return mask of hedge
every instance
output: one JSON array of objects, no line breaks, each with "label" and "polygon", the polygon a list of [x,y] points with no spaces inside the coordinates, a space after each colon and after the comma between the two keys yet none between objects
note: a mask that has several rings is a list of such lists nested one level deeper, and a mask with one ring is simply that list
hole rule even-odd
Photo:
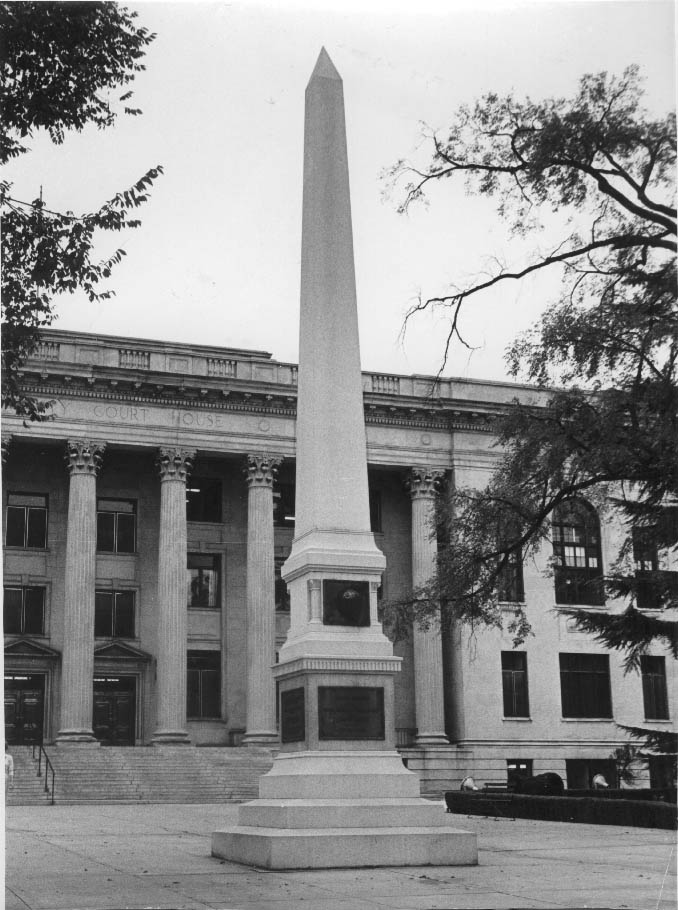
[{"label": "hedge", "polygon": [[631,800],[635,801],[642,800],[660,801],[676,804],[676,788],[644,788],[624,789],[610,788],[608,789],[569,789],[563,794],[572,797],[582,797]]},{"label": "hedge", "polygon": [[659,801],[562,796],[536,796],[512,794],[490,794],[449,791],[444,794],[448,811],[460,814],[575,822],[593,824],[620,825],[672,829],[677,827],[677,806]]}]

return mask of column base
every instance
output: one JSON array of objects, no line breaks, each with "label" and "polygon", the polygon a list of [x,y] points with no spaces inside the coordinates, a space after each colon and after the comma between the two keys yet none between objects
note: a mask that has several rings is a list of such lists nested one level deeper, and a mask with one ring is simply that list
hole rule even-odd
[{"label": "column base", "polygon": [[253,731],[244,733],[242,740],[242,745],[247,746],[261,746],[268,747],[280,745],[280,738],[277,731]]},{"label": "column base", "polygon": [[438,746],[450,745],[447,735],[443,732],[426,732],[418,735],[415,738],[415,747]]},{"label": "column base", "polygon": [[151,745],[155,746],[170,745],[191,745],[191,741],[187,732],[183,730],[159,730],[154,733],[151,738]]},{"label": "column base", "polygon": [[83,729],[65,729],[58,732],[55,742],[55,746],[86,746],[98,748],[101,744],[96,738],[91,730]]}]

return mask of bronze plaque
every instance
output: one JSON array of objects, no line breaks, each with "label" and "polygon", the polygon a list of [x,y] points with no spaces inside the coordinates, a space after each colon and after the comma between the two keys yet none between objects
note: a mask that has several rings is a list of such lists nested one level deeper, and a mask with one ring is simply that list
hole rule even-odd
[{"label": "bronze plaque", "polygon": [[323,580],[323,624],[328,625],[341,625],[355,627],[364,627],[370,625],[369,587],[369,581],[353,581]]},{"label": "bronze plaque", "polygon": [[280,695],[281,743],[302,742],[305,738],[305,706],[304,689],[300,687],[295,689],[284,691]]},{"label": "bronze plaque", "polygon": [[335,687],[319,686],[318,690],[319,740],[385,740],[384,702],[384,690],[380,687]]}]

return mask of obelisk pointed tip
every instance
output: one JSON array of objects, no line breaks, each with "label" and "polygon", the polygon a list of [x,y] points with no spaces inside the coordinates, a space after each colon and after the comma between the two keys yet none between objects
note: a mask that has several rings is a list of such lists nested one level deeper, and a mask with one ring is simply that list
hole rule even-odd
[{"label": "obelisk pointed tip", "polygon": [[315,67],[309,81],[312,81],[317,78],[327,78],[341,81],[341,77],[323,45],[318,58]]}]

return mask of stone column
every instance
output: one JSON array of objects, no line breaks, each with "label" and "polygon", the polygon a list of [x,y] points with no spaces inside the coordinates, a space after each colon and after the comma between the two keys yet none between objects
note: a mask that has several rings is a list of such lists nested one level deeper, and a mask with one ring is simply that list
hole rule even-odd
[{"label": "stone column", "polygon": [[96,573],[96,480],[105,447],[102,443],[83,440],[69,440],[67,444],[66,463],[70,475],[67,530],[66,534],[64,640],[62,658],[61,697],[61,724],[56,740],[58,744],[97,744],[92,728],[93,702],[95,577]]},{"label": "stone column", "polygon": [[[434,620],[426,632],[415,625],[413,632],[416,720],[418,729],[416,740],[418,745],[441,745],[449,742],[445,733],[442,641],[438,625]],[[435,537],[431,538],[433,511],[437,485],[443,475],[443,471],[436,471],[425,468],[411,468],[406,483],[412,499],[412,584],[415,589],[425,584],[435,571],[437,545]]]},{"label": "stone column", "polygon": [[12,440],[12,435],[10,434],[2,433],[1,438],[1,449],[2,467],[6,464]]},{"label": "stone column", "polygon": [[196,452],[176,447],[164,447],[159,450],[157,462],[160,475],[160,515],[158,571],[157,710],[157,727],[152,737],[153,745],[190,743],[186,727],[187,665],[187,560],[186,482]]},{"label": "stone column", "polygon": [[273,503],[273,484],[281,458],[269,455],[248,455],[246,468],[248,488],[247,565],[247,722],[243,743],[251,745],[271,744],[278,741],[275,719],[275,686],[272,669],[275,659],[275,589]]}]

